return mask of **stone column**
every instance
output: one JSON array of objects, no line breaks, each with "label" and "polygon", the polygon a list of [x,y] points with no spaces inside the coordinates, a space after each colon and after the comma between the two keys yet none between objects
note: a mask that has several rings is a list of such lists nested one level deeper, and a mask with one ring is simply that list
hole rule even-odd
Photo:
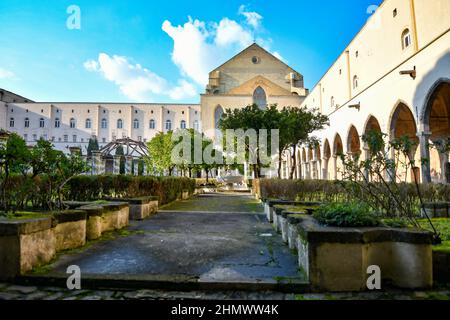
[{"label": "stone column", "polygon": [[248,164],[246,160],[244,163],[244,181],[247,182],[248,180]]},{"label": "stone column", "polygon": [[128,155],[126,156],[125,157],[125,173],[126,175],[130,175],[132,174],[131,169],[132,169],[132,165],[133,157]]},{"label": "stone column", "polygon": [[[370,156],[370,150],[367,146],[363,148],[364,160],[368,160]],[[364,178],[368,181],[370,181],[370,178],[368,169],[364,169]]]},{"label": "stone column", "polygon": [[101,163],[101,153],[98,151],[93,151],[92,154],[92,175],[99,175],[101,172],[101,167],[100,169]]},{"label": "stone column", "polygon": [[419,139],[419,143],[421,160],[421,169],[422,183],[431,183],[430,162],[429,140],[430,136],[431,136],[431,132],[419,132],[417,135]]},{"label": "stone column", "polygon": [[333,166],[334,170],[333,177],[334,180],[337,180],[337,155],[333,155]]},{"label": "stone column", "polygon": [[132,162],[134,162],[133,173],[134,176],[138,176],[139,172],[139,161],[140,160],[136,159]]},{"label": "stone column", "polygon": [[148,174],[147,169],[147,165],[145,161],[143,163],[143,176],[147,176]]},{"label": "stone column", "polygon": [[322,160],[322,177],[320,177],[324,180],[328,180],[328,163],[329,159],[324,157]]},{"label": "stone column", "polygon": [[115,175],[119,175],[120,173],[120,165],[121,155],[114,155],[113,170],[113,174]]}]

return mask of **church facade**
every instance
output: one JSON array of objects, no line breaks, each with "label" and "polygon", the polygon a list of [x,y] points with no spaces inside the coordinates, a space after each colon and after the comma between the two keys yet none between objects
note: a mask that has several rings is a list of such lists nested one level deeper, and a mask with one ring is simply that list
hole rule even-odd
[{"label": "church facade", "polygon": [[[181,128],[193,128],[214,139],[218,120],[227,108],[241,108],[255,102],[260,108],[273,104],[319,110],[330,117],[330,126],[315,134],[320,140],[319,147],[300,146],[296,155],[297,166],[293,168],[289,151],[283,160],[282,177],[288,177],[292,169],[296,178],[311,179],[338,179],[343,169],[339,154],[357,154],[364,158],[369,153],[360,136],[371,130],[378,130],[387,134],[388,139],[394,139],[405,135],[417,142],[417,148],[413,153],[422,182],[450,182],[449,150],[438,150],[431,145],[439,143],[450,144],[450,0],[385,0],[310,92],[304,88],[303,75],[291,68],[255,43],[209,73],[209,82],[198,104],[116,103],[33,102],[19,96],[0,90],[0,128],[20,134],[31,145],[41,137],[52,141],[56,148],[68,152],[70,147],[79,147],[85,152],[90,137],[97,136],[100,146],[123,137],[145,142],[150,140],[156,133]],[[402,179],[411,181],[412,172],[397,173]]]},{"label": "church facade", "polygon": [[257,45],[253,44],[211,73],[209,82],[199,104],[128,103],[107,103],[97,102],[87,103],[65,102],[33,102],[9,92],[4,91],[3,97],[0,103],[0,128],[20,134],[30,146],[41,138],[52,141],[57,149],[65,152],[74,147],[79,148],[85,153],[90,137],[96,137],[101,147],[116,139],[127,138],[144,142],[151,140],[158,132],[166,132],[172,130],[190,128],[203,132],[210,138],[214,138],[218,120],[226,108],[237,108],[256,103],[262,107],[271,104],[299,106],[306,96],[306,91],[303,87],[303,76]]}]

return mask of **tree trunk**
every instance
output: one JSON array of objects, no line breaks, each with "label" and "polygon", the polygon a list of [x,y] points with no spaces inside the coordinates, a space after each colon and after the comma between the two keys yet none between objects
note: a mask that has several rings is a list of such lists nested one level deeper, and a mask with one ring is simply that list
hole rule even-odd
[{"label": "tree trunk", "polygon": [[282,157],[282,151],[279,151],[278,168],[278,178],[281,179],[281,173]]},{"label": "tree trunk", "polygon": [[205,169],[206,175],[206,182],[208,185],[209,179],[209,170],[207,169]]},{"label": "tree trunk", "polygon": [[296,160],[296,145],[293,146],[292,163],[290,175],[290,178],[291,180],[294,179],[294,173],[296,173],[296,165],[297,167]]}]

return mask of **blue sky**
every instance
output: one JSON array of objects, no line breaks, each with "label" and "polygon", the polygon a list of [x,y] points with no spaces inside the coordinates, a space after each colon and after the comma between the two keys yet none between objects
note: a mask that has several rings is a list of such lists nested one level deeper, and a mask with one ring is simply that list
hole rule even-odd
[{"label": "blue sky", "polygon": [[[0,0],[0,87],[39,101],[164,102],[179,102],[194,103],[199,102],[198,94],[203,92],[208,71],[219,65],[255,40],[305,76],[305,86],[311,89],[355,35],[369,17],[370,6],[380,4],[382,0],[324,0],[320,1],[304,0],[278,1],[272,0],[182,1],[174,0],[168,1],[70,0]],[[77,5],[81,10],[80,29],[67,29],[67,19],[72,15],[67,13],[67,7]]]}]

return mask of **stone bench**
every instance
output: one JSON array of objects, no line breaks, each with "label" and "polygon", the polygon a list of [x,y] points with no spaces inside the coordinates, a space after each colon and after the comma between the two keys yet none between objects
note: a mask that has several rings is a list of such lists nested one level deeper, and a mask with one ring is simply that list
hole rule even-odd
[{"label": "stone bench", "polygon": [[56,241],[55,234],[52,227],[52,216],[42,218],[18,220],[4,220],[0,221],[0,280],[6,280],[11,279],[20,274],[23,274],[31,270],[35,267],[49,263],[55,257],[56,251]]},{"label": "stone bench", "polygon": [[381,271],[382,285],[387,281],[396,287],[408,289],[424,289],[432,287],[433,281],[432,248],[432,236],[430,232],[405,229],[398,229],[382,227],[366,228],[342,228],[321,226],[314,218],[305,215],[298,225],[298,234],[297,243],[299,266],[303,269],[313,288],[319,291],[356,291],[367,290],[367,268],[372,265],[380,266]]},{"label": "stone bench", "polygon": [[154,196],[144,196],[146,197],[130,198],[105,198],[105,200],[120,202],[125,202],[129,204],[129,220],[143,220],[147,218],[152,215],[157,213],[159,204],[158,197]]}]

